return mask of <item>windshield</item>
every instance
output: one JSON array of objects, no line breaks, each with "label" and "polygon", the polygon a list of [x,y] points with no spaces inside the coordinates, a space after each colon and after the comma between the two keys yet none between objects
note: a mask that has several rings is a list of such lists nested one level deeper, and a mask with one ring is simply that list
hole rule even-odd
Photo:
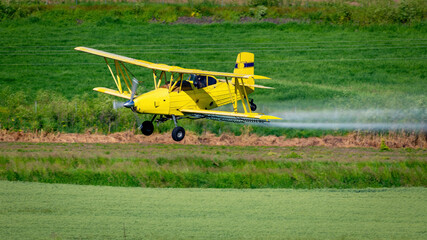
[{"label": "windshield", "polygon": [[203,88],[207,86],[206,77],[206,76],[195,75],[194,77],[193,84],[196,88],[201,89],[199,88]]}]

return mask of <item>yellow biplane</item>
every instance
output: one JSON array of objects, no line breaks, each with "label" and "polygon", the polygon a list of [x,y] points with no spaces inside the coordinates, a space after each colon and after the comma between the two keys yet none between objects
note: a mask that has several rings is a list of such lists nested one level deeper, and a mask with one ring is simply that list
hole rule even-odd
[{"label": "yellow biplane", "polygon": [[[114,90],[102,87],[97,87],[92,90],[127,99],[129,101],[114,104],[114,108],[126,107],[137,113],[154,115],[151,121],[144,121],[139,128],[144,135],[151,135],[154,130],[153,121],[162,122],[169,120],[174,120],[175,127],[172,132],[172,138],[176,141],[181,141],[185,135],[185,130],[176,123],[181,118],[199,119],[201,118],[242,123],[243,122],[266,122],[270,120],[279,118],[258,113],[254,113],[256,106],[253,101],[248,99],[248,95],[258,88],[272,88],[254,84],[255,79],[270,79],[262,76],[254,75],[254,54],[246,52],[239,53],[237,59],[233,73],[196,70],[138,60],[86,47],[78,47],[74,49],[103,57],[118,89]],[[152,69],[155,89],[137,96],[136,91],[139,82],[123,63],[131,64]],[[210,110],[231,103],[234,107],[232,112]],[[238,104],[241,100],[244,112],[238,113]],[[114,60],[114,66],[110,66],[108,59]],[[171,79],[166,78],[168,73]],[[132,79],[129,74],[133,75]]]}]

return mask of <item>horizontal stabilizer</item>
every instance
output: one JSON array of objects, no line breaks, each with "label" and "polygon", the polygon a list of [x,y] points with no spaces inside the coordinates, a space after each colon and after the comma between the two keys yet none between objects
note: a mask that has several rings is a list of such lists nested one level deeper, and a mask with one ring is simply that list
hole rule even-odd
[{"label": "horizontal stabilizer", "polygon": [[131,94],[127,93],[128,92],[120,93],[119,91],[106,88],[102,87],[97,87],[92,90],[107,94],[123,98],[128,99],[132,98],[131,97]]},{"label": "horizontal stabilizer", "polygon": [[[244,84],[244,86],[249,87],[259,88],[266,89],[274,89],[276,88],[265,86],[254,84]],[[222,82],[227,82],[224,80],[219,80]],[[235,85],[232,81],[231,84]]]},{"label": "horizontal stabilizer", "polygon": [[257,75],[255,75],[252,76],[254,79],[265,80],[271,79],[271,78],[263,76]]}]

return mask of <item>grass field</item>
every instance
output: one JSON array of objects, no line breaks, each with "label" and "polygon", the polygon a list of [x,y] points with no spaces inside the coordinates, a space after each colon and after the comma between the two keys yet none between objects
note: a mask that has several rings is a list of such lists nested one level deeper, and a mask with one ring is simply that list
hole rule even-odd
[{"label": "grass field", "polygon": [[425,161],[427,154],[426,149],[394,149],[390,151],[381,151],[377,149],[365,148],[292,147],[259,147],[174,145],[108,144],[62,144],[0,143],[0,179],[4,180],[97,185],[142,187],[162,187],[185,188],[189,187],[220,188],[357,188],[378,187],[427,186],[427,165]]},{"label": "grass field", "polygon": [[426,235],[427,214],[426,205],[427,192],[426,188],[410,188],[347,190],[229,190],[207,189],[155,189],[108,187],[29,183],[0,181],[0,238],[5,239],[158,239],[216,239],[220,238],[233,239],[397,239],[425,239]]},{"label": "grass field", "polygon": [[[400,108],[411,102],[416,107],[424,107],[426,99],[423,90],[425,86],[426,29],[424,24],[413,26],[350,27],[307,24],[291,24],[277,25],[268,23],[252,24],[173,25],[159,24],[117,24],[111,23],[101,26],[88,24],[64,26],[52,24],[48,22],[29,23],[22,20],[14,22],[4,22],[0,24],[3,34],[0,40],[4,57],[1,61],[1,86],[24,91],[27,99],[35,100],[37,91],[44,90],[64,96],[69,99],[86,93],[95,96],[99,95],[91,90],[95,86],[104,86],[113,88],[114,84],[102,58],[92,56],[74,51],[74,47],[83,45],[154,62],[170,64],[186,67],[231,72],[237,53],[241,51],[250,51],[256,54],[256,73],[273,78],[261,83],[278,88],[274,91],[260,90],[253,96],[260,102],[278,102],[285,107],[308,107],[312,102],[326,106],[335,105],[339,107],[345,101],[353,107],[365,107]],[[153,88],[149,69],[129,67],[144,83],[144,89]]]},{"label": "grass field", "polygon": [[[187,67],[228,72],[232,70],[237,53],[241,51],[250,51],[256,54],[256,74],[269,76],[273,79],[259,83],[277,88],[275,90],[258,90],[252,95],[259,107],[260,112],[285,114],[299,110],[317,110],[321,109],[344,110],[389,109],[407,114],[414,110],[420,112],[420,116],[399,119],[399,121],[421,121],[425,118],[426,100],[426,43],[427,35],[425,24],[373,26],[367,27],[293,23],[280,25],[268,23],[236,24],[229,23],[205,25],[108,23],[102,24],[86,23],[78,24],[71,19],[62,24],[45,20],[33,23],[26,19],[0,22],[1,35],[0,42],[3,57],[0,61],[1,128],[30,131],[43,129],[47,131],[84,132],[91,129],[106,133],[135,128],[133,115],[128,111],[112,111],[112,97],[101,97],[91,89],[100,86],[115,88],[103,59],[74,51],[74,47],[82,45],[150,61]],[[244,131],[241,125],[201,122],[195,123],[185,122],[189,129],[199,133],[204,130],[216,133],[229,132],[240,134]],[[296,134],[289,130],[262,128],[255,126],[253,130],[259,135],[270,134],[296,136],[322,135],[321,131]],[[142,92],[153,88],[149,70],[128,66],[143,83]],[[169,131],[173,124],[160,125],[160,132]]]}]

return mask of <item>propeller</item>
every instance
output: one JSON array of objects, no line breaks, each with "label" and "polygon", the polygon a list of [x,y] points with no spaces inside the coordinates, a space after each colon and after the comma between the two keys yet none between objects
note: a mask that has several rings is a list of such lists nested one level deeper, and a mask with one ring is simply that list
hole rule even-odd
[{"label": "propeller", "polygon": [[132,81],[133,82],[131,96],[130,100],[124,103],[123,106],[127,108],[131,108],[134,107],[134,101],[133,101],[135,94],[138,84],[138,80],[135,78],[133,78]]},{"label": "propeller", "polygon": [[116,110],[120,108],[123,108],[124,107],[124,103],[126,102],[115,101],[114,99],[113,104],[113,108]]},{"label": "propeller", "polygon": [[139,125],[137,125],[139,128],[142,124],[141,120],[139,119],[141,118],[139,118],[137,113],[133,112],[137,123]]},{"label": "propeller", "polygon": [[135,96],[136,90],[138,86],[139,83],[137,79],[135,78],[133,78],[132,81],[133,82],[131,95],[130,100],[126,101],[127,102],[122,102],[114,101],[113,104],[113,108],[116,109],[124,107],[129,108],[135,107],[134,106],[134,101],[133,101]]}]

